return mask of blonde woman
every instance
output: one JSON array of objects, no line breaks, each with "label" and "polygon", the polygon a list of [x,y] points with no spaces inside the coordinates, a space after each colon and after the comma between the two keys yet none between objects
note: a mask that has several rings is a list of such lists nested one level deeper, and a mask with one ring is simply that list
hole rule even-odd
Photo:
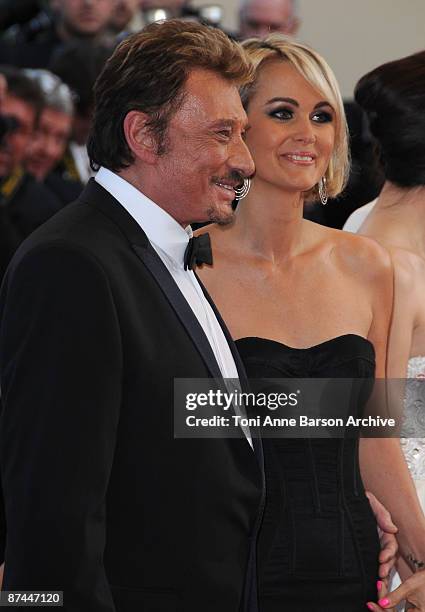
[{"label": "blonde woman", "polygon": [[[274,34],[263,40],[252,39],[243,43],[256,68],[256,80],[241,92],[249,122],[245,140],[257,167],[250,191],[238,207],[232,224],[208,226],[214,254],[214,264],[203,268],[199,273],[228,325],[251,377],[385,377],[387,341],[392,306],[392,266],[388,253],[373,240],[324,227],[303,219],[303,202],[337,195],[343,189],[348,171],[347,130],[341,98],[335,78],[324,60],[310,48]],[[398,527],[403,554],[422,555],[425,523],[397,440],[352,440],[264,440],[267,499],[259,545],[259,595],[261,612],[294,611],[358,612],[376,598],[379,544],[374,517],[364,490],[364,485],[389,508]],[[231,127],[222,135],[231,143],[233,136]]]}]

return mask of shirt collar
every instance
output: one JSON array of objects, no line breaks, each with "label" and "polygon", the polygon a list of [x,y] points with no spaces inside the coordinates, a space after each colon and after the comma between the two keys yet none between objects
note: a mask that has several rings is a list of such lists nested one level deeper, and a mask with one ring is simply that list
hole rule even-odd
[{"label": "shirt collar", "polygon": [[167,255],[178,268],[183,268],[184,254],[189,240],[192,236],[192,230],[190,225],[184,228],[170,215],[162,208],[120,176],[101,166],[94,179],[121,204],[140,226],[146,234],[150,242]]}]

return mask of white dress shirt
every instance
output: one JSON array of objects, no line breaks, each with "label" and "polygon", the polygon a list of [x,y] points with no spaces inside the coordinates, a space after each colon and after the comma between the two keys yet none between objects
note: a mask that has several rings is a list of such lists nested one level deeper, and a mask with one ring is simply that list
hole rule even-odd
[{"label": "white dress shirt", "polygon": [[185,229],[170,215],[128,182],[109,170],[101,167],[94,179],[120,203],[141,227],[175,281],[202,327],[215,356],[223,378],[238,379],[238,372],[230,349],[221,327],[192,270],[184,270],[184,254],[192,232],[190,225]]}]

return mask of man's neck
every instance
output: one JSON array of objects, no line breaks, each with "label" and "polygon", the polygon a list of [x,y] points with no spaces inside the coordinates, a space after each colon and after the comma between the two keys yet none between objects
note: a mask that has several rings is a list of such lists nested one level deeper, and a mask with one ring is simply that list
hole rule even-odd
[{"label": "man's neck", "polygon": [[159,181],[149,180],[149,169],[143,173],[139,168],[133,165],[129,167],[121,170],[117,174],[155,203],[172,217],[184,228],[189,224],[186,220],[179,218],[176,214],[175,208],[169,207],[160,196],[155,186]]}]

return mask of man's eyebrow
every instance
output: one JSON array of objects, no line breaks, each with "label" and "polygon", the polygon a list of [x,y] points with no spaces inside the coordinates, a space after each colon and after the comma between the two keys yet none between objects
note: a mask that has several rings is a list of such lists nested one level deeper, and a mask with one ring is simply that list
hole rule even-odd
[{"label": "man's eyebrow", "polygon": [[222,118],[224,119],[219,119],[213,122],[211,125],[212,128],[220,127],[220,128],[224,127],[228,127],[233,128],[238,125],[241,124],[244,130],[245,129],[246,129],[248,125],[248,121],[246,120],[241,121],[237,119],[226,119]]},{"label": "man's eyebrow", "polygon": [[212,124],[214,126],[229,126],[231,127],[235,125],[236,121],[237,120],[226,118],[228,119],[223,118],[215,120]]}]

